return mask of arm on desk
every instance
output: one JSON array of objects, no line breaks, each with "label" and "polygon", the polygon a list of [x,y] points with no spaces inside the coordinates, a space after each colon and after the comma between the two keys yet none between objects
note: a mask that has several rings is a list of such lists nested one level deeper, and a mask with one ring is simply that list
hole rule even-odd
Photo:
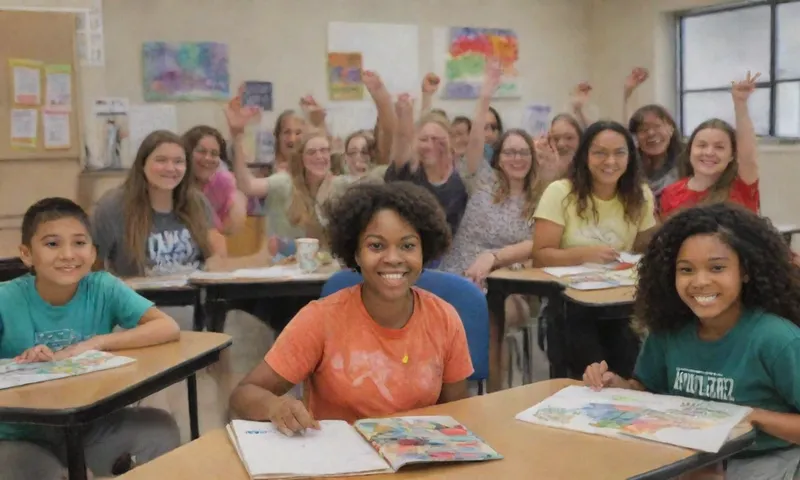
[{"label": "arm on desk", "polygon": [[613,248],[606,245],[566,248],[560,248],[561,241],[564,231],[564,226],[543,218],[537,218],[534,230],[534,236],[532,250],[533,266],[538,267],[573,266],[588,263],[598,263],[603,264],[615,261],[618,257],[618,253]]}]

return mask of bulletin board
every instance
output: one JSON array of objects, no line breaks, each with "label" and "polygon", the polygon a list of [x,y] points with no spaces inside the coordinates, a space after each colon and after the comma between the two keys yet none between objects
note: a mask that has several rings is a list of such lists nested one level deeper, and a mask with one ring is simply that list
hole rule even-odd
[{"label": "bulletin board", "polygon": [[[74,14],[57,12],[6,11],[0,10],[0,160],[53,159],[78,159],[81,155],[81,136],[78,63],[75,41],[76,19]],[[32,92],[37,69],[39,78],[39,91],[38,98]],[[30,136],[35,122],[35,137]]]}]

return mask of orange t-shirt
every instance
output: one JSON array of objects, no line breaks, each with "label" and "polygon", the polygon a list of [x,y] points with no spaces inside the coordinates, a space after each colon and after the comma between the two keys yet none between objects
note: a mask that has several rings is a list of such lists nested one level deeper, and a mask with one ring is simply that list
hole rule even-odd
[{"label": "orange t-shirt", "polygon": [[413,288],[415,302],[413,315],[402,329],[390,329],[378,325],[367,312],[361,298],[361,285],[343,290],[307,305],[294,317],[265,356],[265,360],[276,373],[293,384],[305,381],[304,390],[310,412],[319,420],[336,419],[352,422],[358,419],[390,415],[436,404],[441,392],[442,384],[462,381],[473,373],[465,332],[459,316],[452,306],[438,297],[424,290]]}]

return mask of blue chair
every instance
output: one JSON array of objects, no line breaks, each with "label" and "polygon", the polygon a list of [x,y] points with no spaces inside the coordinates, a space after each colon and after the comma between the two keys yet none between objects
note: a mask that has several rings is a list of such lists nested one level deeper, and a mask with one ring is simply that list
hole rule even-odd
[{"label": "blue chair", "polygon": [[[485,388],[485,382],[489,373],[489,317],[488,306],[485,295],[475,284],[463,277],[454,274],[433,270],[424,269],[415,285],[438,296],[453,306],[459,314],[464,326],[474,371],[469,380],[478,382],[478,393],[483,395]],[[332,275],[324,285],[322,290],[321,297],[325,297],[345,288],[359,284],[362,280],[361,275],[353,271],[343,270]]]}]

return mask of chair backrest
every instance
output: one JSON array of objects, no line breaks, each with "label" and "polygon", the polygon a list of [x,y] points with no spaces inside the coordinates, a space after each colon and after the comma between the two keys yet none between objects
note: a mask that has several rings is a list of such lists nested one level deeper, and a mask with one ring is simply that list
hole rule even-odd
[{"label": "chair backrest", "polygon": [[[465,278],[451,273],[425,269],[417,281],[416,286],[436,295],[452,305],[458,313],[463,323],[465,330],[474,372],[470,380],[480,381],[488,378],[489,370],[489,316],[487,300],[481,289],[473,283]],[[321,297],[325,297],[338,291],[361,283],[362,279],[361,275],[352,271],[344,270],[333,274],[323,286]]]}]

